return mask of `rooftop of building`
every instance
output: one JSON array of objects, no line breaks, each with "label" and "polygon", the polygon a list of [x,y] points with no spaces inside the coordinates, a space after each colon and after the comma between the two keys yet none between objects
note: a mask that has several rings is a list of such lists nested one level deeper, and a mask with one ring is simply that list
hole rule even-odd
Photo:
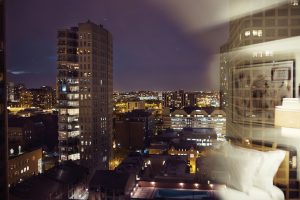
[{"label": "rooftop of building", "polygon": [[186,127],[188,128],[184,128],[181,130],[166,129],[166,130],[162,132],[158,135],[154,137],[154,141],[159,142],[159,141],[163,141],[163,139],[167,139],[169,141],[170,139],[177,138],[185,138],[189,137],[200,138],[211,137],[212,139],[217,137],[216,133],[214,128],[190,128]]},{"label": "rooftop of building", "polygon": [[137,109],[135,110],[134,110],[125,114],[126,117],[129,118],[145,117],[147,117],[151,116],[151,112],[146,110],[141,109]]},{"label": "rooftop of building", "polygon": [[97,170],[93,176],[89,184],[90,191],[91,190],[119,190],[124,191],[130,178],[130,173],[122,172],[114,170]]},{"label": "rooftop of building", "polygon": [[134,153],[130,153],[122,162],[116,169],[116,171],[121,172],[134,173],[138,173],[143,165],[143,158],[141,154],[140,153],[132,152]]},{"label": "rooftop of building", "polygon": [[201,138],[206,137],[217,138],[216,132],[214,128],[183,128],[180,133],[179,133],[181,137],[185,138],[190,137],[197,137]]},{"label": "rooftop of building", "polygon": [[167,150],[169,148],[169,144],[165,142],[159,141],[160,142],[155,142],[151,143],[149,147],[147,148],[150,149],[156,149]]},{"label": "rooftop of building", "polygon": [[20,151],[16,149],[12,149],[11,147],[10,151],[12,152],[9,152],[9,160],[12,159],[13,159],[23,156],[27,154],[34,153],[38,153],[40,151],[41,154],[42,152],[42,148],[33,148],[27,149],[29,148],[23,149],[20,148]]},{"label": "rooftop of building", "polygon": [[66,185],[73,186],[78,183],[84,180],[87,175],[88,171],[85,167],[78,165],[71,161],[67,161],[45,172],[45,173],[30,177],[23,181],[10,188],[10,194],[18,198],[25,199],[37,200],[44,199],[49,199],[50,194],[58,194]]},{"label": "rooftop of building", "polygon": [[157,180],[162,180],[167,181],[171,179],[172,181],[176,180],[180,181],[186,179],[194,179],[194,177],[189,174],[187,163],[188,164],[187,158],[189,157],[185,156],[172,155],[162,154],[158,155],[150,154],[152,155],[148,155],[144,156],[144,162],[145,164],[142,171],[140,175],[141,179],[142,180],[146,180],[150,181]]},{"label": "rooftop of building", "polygon": [[194,115],[202,115],[207,116],[209,115],[213,117],[221,115],[225,117],[226,115],[226,114],[221,108],[217,107],[185,107],[181,109],[175,108],[164,108],[164,112],[163,110],[164,115],[168,115],[170,114],[174,116],[177,115],[181,115],[185,116],[189,115],[193,116]]}]

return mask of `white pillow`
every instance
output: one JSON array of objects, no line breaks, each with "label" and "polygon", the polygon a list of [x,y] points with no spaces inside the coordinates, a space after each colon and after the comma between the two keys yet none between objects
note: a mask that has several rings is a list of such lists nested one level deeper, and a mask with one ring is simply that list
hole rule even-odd
[{"label": "white pillow", "polygon": [[262,156],[258,154],[250,154],[242,156],[237,153],[236,155],[232,154],[225,157],[226,161],[229,178],[227,185],[232,187],[238,190],[243,192],[248,193],[249,191],[253,186],[253,184],[254,178],[257,172],[258,168],[262,161]]},{"label": "white pillow", "polygon": [[263,158],[261,154],[250,151],[243,149],[239,149],[233,146],[228,143],[224,143],[220,149],[221,156],[221,162],[220,166],[223,165],[222,169],[223,168],[228,175],[228,179],[225,183],[224,177],[222,178],[216,177],[216,181],[227,184],[229,186],[243,192],[247,193],[253,187],[253,183],[254,177],[257,172],[258,168],[261,163]]},{"label": "white pillow", "polygon": [[258,172],[254,179],[254,186],[255,186],[264,190],[270,193],[270,195],[273,188],[273,181],[274,177],[276,174],[280,165],[285,157],[286,153],[285,151],[280,150],[277,150],[273,151],[263,152],[263,163],[259,168]]},{"label": "white pillow", "polygon": [[225,143],[223,146],[223,151],[226,151],[227,154],[233,154],[238,156],[255,157],[259,157],[263,158],[261,159],[256,172],[254,176],[253,182],[253,186],[257,187],[264,190],[270,194],[272,197],[273,181],[274,177],[276,174],[280,165],[282,162],[285,156],[286,152],[281,150],[277,150],[264,152],[252,149],[242,148],[242,147],[230,145],[229,143]]}]

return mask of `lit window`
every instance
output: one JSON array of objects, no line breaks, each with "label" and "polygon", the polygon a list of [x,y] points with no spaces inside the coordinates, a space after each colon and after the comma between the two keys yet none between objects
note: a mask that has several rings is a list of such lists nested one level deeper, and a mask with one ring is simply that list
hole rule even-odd
[{"label": "lit window", "polygon": [[253,36],[257,36],[258,35],[258,31],[257,30],[253,30],[253,32],[252,30]]},{"label": "lit window", "polygon": [[246,37],[248,37],[252,34],[251,33],[250,31],[245,31],[245,33],[244,33]]},{"label": "lit window", "polygon": [[252,32],[253,36],[263,37],[262,36],[262,30],[253,30]]},{"label": "lit window", "polygon": [[258,30],[257,33],[258,37],[262,37],[262,30]]},{"label": "lit window", "polygon": [[266,51],[265,54],[267,56],[273,56],[273,52],[271,51]]}]

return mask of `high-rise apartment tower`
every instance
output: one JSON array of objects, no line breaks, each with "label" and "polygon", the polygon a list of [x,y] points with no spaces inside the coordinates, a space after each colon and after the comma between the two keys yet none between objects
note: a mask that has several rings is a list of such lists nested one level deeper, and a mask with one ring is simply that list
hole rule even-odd
[{"label": "high-rise apartment tower", "polygon": [[[112,34],[101,25],[97,25],[89,21],[85,23],[79,23],[78,27],[64,30],[58,31],[58,40],[59,45],[58,54],[62,56],[62,62],[58,57],[58,80],[57,84],[59,111],[59,118],[60,156],[61,160],[76,160],[80,159],[80,163],[92,169],[98,168],[107,168],[111,150],[112,122],[112,112],[113,108],[112,103],[113,81],[112,52]],[[61,63],[66,61],[69,65],[66,70],[61,70]],[[60,33],[65,31],[66,35],[61,40]]]}]

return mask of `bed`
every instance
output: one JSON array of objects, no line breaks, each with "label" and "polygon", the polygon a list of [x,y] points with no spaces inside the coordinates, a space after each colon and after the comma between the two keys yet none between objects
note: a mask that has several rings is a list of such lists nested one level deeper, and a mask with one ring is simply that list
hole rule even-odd
[{"label": "bed", "polygon": [[275,185],[274,188],[272,190],[272,196],[271,196],[266,192],[258,188],[254,187],[250,190],[249,194],[227,187],[228,188],[222,188],[217,191],[217,193],[219,196],[221,200],[285,200],[283,192],[277,187]]}]

